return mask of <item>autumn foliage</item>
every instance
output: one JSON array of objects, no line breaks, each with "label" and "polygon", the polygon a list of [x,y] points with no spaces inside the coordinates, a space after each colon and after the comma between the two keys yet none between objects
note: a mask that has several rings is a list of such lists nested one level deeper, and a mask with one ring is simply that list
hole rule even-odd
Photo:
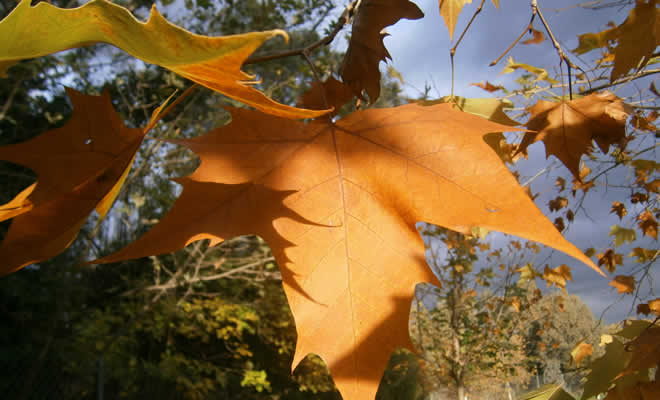
[{"label": "autumn foliage", "polygon": [[[352,17],[352,35],[338,74],[343,78],[316,82],[295,107],[278,103],[251,86],[253,79],[239,68],[262,43],[273,37],[287,35],[282,31],[256,32],[220,37],[198,36],[170,23],[153,7],[147,23],[136,20],[128,10],[104,0],[94,0],[77,9],[61,9],[43,2],[35,6],[24,0],[0,24],[0,73],[22,60],[95,43],[108,43],[148,63],[157,64],[185,78],[255,108],[227,108],[232,121],[199,137],[167,141],[193,151],[202,163],[191,175],[175,179],[184,189],[171,210],[143,236],[125,248],[90,263],[107,263],[173,252],[199,240],[209,239],[211,247],[239,235],[256,234],[267,242],[281,272],[283,287],[295,320],[298,337],[292,369],[310,353],[321,355],[344,399],[373,399],[391,354],[399,346],[415,351],[408,332],[409,311],[416,283],[439,283],[425,261],[425,248],[415,224],[424,221],[470,236],[480,229],[506,233],[546,245],[573,257],[602,275],[601,267],[613,274],[621,261],[613,248],[597,255],[597,263],[562,236],[565,220],[547,218],[504,163],[512,163],[534,143],[543,142],[547,157],[554,155],[574,176],[573,190],[588,191],[590,183],[583,161],[597,149],[606,155],[614,146],[622,152],[631,139],[625,124],[636,111],[608,90],[559,101],[538,100],[521,128],[504,113],[501,101],[451,97],[382,109],[361,109],[340,118],[328,118],[357,97],[362,107],[380,97],[380,62],[389,59],[382,30],[402,19],[419,20],[424,14],[409,0],[364,0],[350,4],[346,21]],[[60,128],[45,132],[30,141],[0,148],[0,159],[30,167],[39,180],[0,208],[0,220],[14,219],[0,249],[1,275],[53,257],[69,246],[92,210],[104,218],[120,190],[144,137],[168,111],[166,98],[144,128],[127,128],[112,106],[108,92],[96,97],[67,89],[74,115]],[[613,61],[611,81],[648,65],[660,40],[656,1],[638,1],[623,24],[598,33],[581,35],[577,55],[604,47]],[[648,324],[633,335],[629,326],[610,345],[604,358],[633,347],[626,364],[617,372],[590,378],[585,390],[593,394],[610,391],[610,384],[657,366],[660,336],[657,325]],[[573,275],[564,263],[538,272],[522,267],[516,272],[564,288]],[[452,37],[464,0],[439,0],[439,10]],[[636,165],[641,196],[658,193],[658,180],[650,180],[658,166]],[[645,210],[634,217],[642,234],[657,240],[657,210]],[[620,293],[634,293],[635,277],[618,273],[609,283]],[[660,393],[656,382],[640,381],[630,390],[647,400]],[[565,216],[570,223],[574,216],[566,196],[558,196],[548,204],[551,212],[570,211]],[[548,72],[509,60],[509,72],[520,68],[544,80]],[[592,353],[591,345],[581,343],[572,354],[578,366]],[[658,315],[656,300],[638,306],[639,313]],[[521,132],[523,141],[512,146],[501,132]],[[622,219],[627,213],[624,203],[614,202],[611,212]],[[615,244],[633,241],[623,230],[614,231]],[[658,255],[640,247],[635,256],[651,261]],[[545,37],[536,29],[527,44],[540,44]],[[626,398],[622,389],[611,389],[608,399]],[[501,89],[488,82],[476,84],[490,93]],[[638,116],[648,129],[653,120]],[[519,299],[509,305],[520,310]]]}]

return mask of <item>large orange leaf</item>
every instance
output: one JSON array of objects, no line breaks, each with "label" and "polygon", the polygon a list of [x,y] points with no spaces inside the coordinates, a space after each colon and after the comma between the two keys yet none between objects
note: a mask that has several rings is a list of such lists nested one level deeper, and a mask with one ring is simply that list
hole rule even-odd
[{"label": "large orange leaf", "polygon": [[168,22],[153,5],[148,21],[144,23],[137,20],[127,9],[105,0],[93,0],[80,7],[72,9],[57,8],[43,1],[33,7],[30,0],[22,0],[17,6],[0,24],[0,77],[4,75],[8,67],[23,59],[37,57],[76,47],[86,46],[95,43],[106,43],[111,44],[144,61],[162,66],[186,78],[268,113],[290,118],[308,118],[323,115],[325,111],[304,110],[277,103],[249,85],[255,83],[253,77],[242,72],[240,68],[245,59],[267,40],[278,35],[286,36],[285,32],[276,30],[218,37],[211,37],[194,34]]},{"label": "large orange leaf", "polygon": [[46,132],[26,142],[0,147],[0,159],[9,161],[29,167],[37,174],[38,181],[20,193],[10,202],[0,207],[0,220],[14,218],[7,235],[0,246],[0,275],[15,271],[29,264],[53,257],[70,245],[89,214],[96,208],[102,218],[109,209],[116,196],[145,133],[142,129],[126,128],[113,108],[108,92],[100,96],[85,95],[71,89],[66,90],[74,108],[73,115],[63,127]]},{"label": "large orange leaf", "polygon": [[361,0],[353,23],[351,39],[340,69],[340,74],[344,82],[351,87],[357,96],[362,97],[362,92],[366,91],[372,103],[380,96],[380,76],[379,63],[391,58],[382,40],[388,35],[382,31],[386,27],[394,24],[401,19],[421,19],[424,14],[415,4],[408,0]]},{"label": "large orange leaf", "polygon": [[609,92],[602,92],[589,95],[572,101],[554,102],[540,100],[528,110],[531,115],[526,125],[531,130],[536,131],[526,133],[519,147],[519,152],[525,152],[528,146],[538,141],[544,141],[547,157],[552,154],[558,158],[573,174],[577,179],[581,180],[579,164],[582,154],[590,154],[593,148],[592,144],[594,140],[603,153],[608,153],[611,144],[624,144],[625,134],[625,125],[630,109],[621,99]]},{"label": "large orange leaf", "polygon": [[[415,286],[419,282],[437,282],[425,262],[424,245],[414,225],[422,220],[468,234],[475,225],[535,240],[560,250],[599,270],[587,257],[563,238],[550,221],[541,213],[483,138],[486,133],[513,129],[455,109],[449,104],[426,106],[411,104],[395,108],[358,111],[335,123],[286,120],[245,109],[231,109],[232,122],[201,137],[177,141],[201,156],[201,166],[183,181],[183,194],[162,221],[135,243],[96,262],[110,262],[173,251],[193,241],[208,238],[215,244],[236,234],[257,233],[269,243],[281,269],[285,291],[296,322],[298,338],[293,364],[294,368],[309,352],[319,354],[326,362],[344,399],[373,399],[391,351],[398,347],[412,348],[408,333],[408,313]],[[287,193],[289,197],[255,194],[253,189],[240,189],[227,194],[227,185],[246,185],[251,181],[264,192]]]}]

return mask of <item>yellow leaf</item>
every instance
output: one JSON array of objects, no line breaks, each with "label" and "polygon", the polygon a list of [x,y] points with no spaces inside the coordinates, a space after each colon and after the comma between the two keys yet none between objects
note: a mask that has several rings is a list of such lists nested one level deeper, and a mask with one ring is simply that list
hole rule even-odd
[{"label": "yellow leaf", "polygon": [[558,287],[565,289],[566,281],[568,280],[572,280],[571,272],[569,267],[563,264],[558,267],[551,269],[546,264],[543,275],[543,279],[546,280],[548,286],[554,284]]},{"label": "yellow leaf", "polygon": [[507,65],[499,74],[507,73],[511,73],[518,69],[522,69],[527,71],[536,76],[535,81],[539,81],[543,80],[549,83],[554,84],[559,83],[559,81],[549,77],[548,71],[542,68],[535,67],[527,64],[522,63],[518,63],[514,61],[513,57],[509,57]]},{"label": "yellow leaf", "polygon": [[241,71],[240,67],[247,57],[265,41],[276,36],[286,37],[286,32],[275,30],[219,37],[209,37],[194,34],[168,22],[153,6],[148,20],[144,23],[137,20],[127,9],[105,0],[93,0],[78,8],[64,9],[53,6],[46,2],[41,2],[34,6],[30,6],[30,0],[22,0],[12,12],[0,22],[0,76],[5,76],[7,68],[23,59],[38,57],[73,48],[85,46],[95,43],[106,43],[111,44],[146,62],[162,66],[184,77],[265,112],[289,118],[308,118],[321,115],[327,112],[298,109],[278,103],[248,85],[255,82],[253,77]]},{"label": "yellow leaf", "polygon": [[571,356],[578,366],[579,366],[582,360],[587,356],[593,354],[593,347],[591,344],[580,342],[571,352]]}]

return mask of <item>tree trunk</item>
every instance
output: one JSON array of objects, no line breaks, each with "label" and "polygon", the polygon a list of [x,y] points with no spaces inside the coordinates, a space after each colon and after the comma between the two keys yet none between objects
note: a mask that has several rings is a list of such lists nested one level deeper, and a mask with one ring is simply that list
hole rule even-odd
[{"label": "tree trunk", "polygon": [[465,388],[462,382],[459,382],[457,388],[457,400],[466,400],[465,397]]}]

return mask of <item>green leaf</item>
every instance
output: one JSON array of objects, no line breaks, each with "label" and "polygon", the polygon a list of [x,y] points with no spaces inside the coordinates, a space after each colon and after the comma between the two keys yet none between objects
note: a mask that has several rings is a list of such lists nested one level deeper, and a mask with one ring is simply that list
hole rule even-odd
[{"label": "green leaf", "polygon": [[499,74],[506,73],[511,73],[519,69],[523,69],[531,73],[536,76],[535,81],[539,81],[543,80],[549,82],[547,83],[556,84],[560,82],[549,77],[547,70],[529,65],[528,64],[518,63],[514,61],[513,57],[509,57],[507,66]]},{"label": "green leaf", "polygon": [[625,243],[631,243],[636,240],[636,232],[632,229],[624,228],[618,225],[613,225],[610,230],[609,236],[613,236],[615,237],[614,241],[614,245],[618,247]]},{"label": "green leaf", "polygon": [[640,320],[628,320],[624,322],[624,327],[619,331],[613,334],[628,339],[633,339],[637,337],[648,328],[652,324],[648,321]]},{"label": "green leaf", "polygon": [[579,43],[577,48],[571,51],[579,55],[584,54],[598,48],[605,47],[607,46],[609,41],[616,40],[616,28],[612,28],[596,33],[589,33],[583,34],[578,36]]},{"label": "green leaf", "polygon": [[493,98],[466,98],[458,96],[445,96],[437,100],[424,100],[418,101],[418,104],[428,106],[445,103],[454,103],[455,107],[464,112],[473,114],[497,123],[513,126],[520,125],[519,123],[511,119],[503,110],[513,107],[513,103],[509,101],[503,101]]}]

